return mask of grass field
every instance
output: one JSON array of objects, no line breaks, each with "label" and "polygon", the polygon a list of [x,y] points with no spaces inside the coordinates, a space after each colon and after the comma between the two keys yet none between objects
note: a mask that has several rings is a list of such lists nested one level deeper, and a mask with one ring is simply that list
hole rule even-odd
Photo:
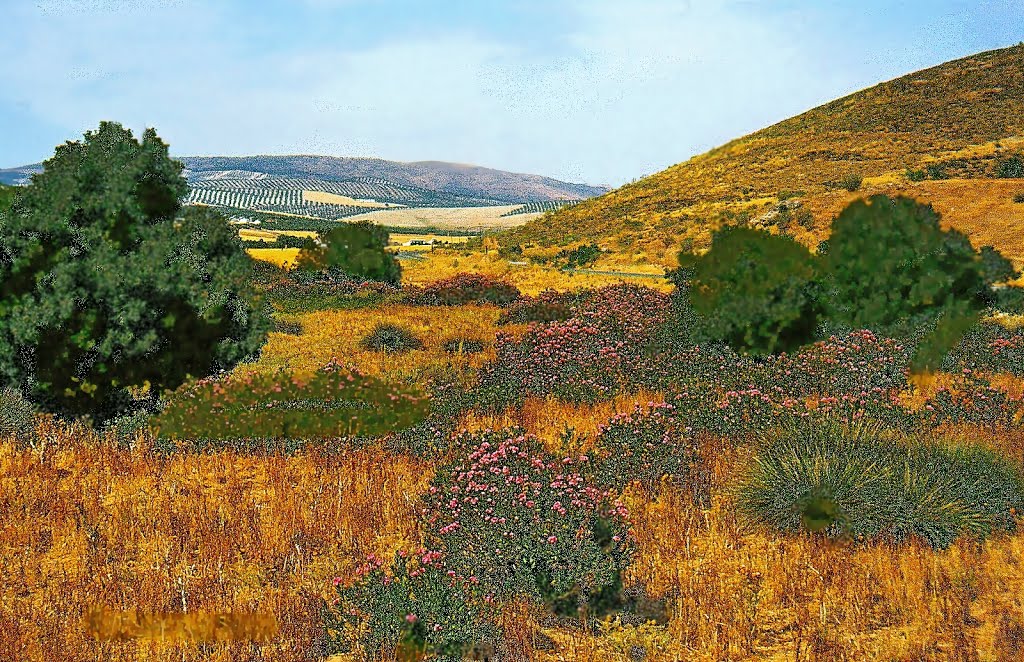
[{"label": "grass field", "polygon": [[508,216],[502,216],[522,205],[505,205],[488,207],[422,208],[411,208],[379,211],[351,216],[345,220],[352,222],[365,220],[389,226],[415,228],[419,227],[449,229],[481,230],[510,228],[540,217],[540,213],[519,214]]}]

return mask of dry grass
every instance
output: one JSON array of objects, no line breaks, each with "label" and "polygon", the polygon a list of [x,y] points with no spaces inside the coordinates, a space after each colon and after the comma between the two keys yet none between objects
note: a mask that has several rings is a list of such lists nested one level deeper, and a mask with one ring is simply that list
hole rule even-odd
[{"label": "dry grass", "polygon": [[436,208],[411,208],[384,210],[360,214],[346,218],[347,223],[366,220],[388,226],[416,228],[416,227],[479,231],[489,229],[501,229],[515,227],[540,216],[542,214],[519,214],[505,217],[501,215],[518,208],[522,205],[505,205],[501,206]]},{"label": "dry grass", "polygon": [[393,204],[360,200],[347,196],[319,191],[302,191],[303,201],[323,203],[339,205],[381,209],[400,207],[404,207],[404,205]]},{"label": "dry grass", "polygon": [[255,259],[271,263],[283,268],[290,268],[294,265],[299,253],[301,249],[297,248],[251,248],[246,249],[248,254]]}]

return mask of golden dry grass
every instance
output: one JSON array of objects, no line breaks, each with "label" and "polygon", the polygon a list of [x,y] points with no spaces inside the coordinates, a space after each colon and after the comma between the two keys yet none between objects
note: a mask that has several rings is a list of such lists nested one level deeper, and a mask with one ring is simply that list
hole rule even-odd
[{"label": "golden dry grass", "polygon": [[437,208],[409,208],[382,210],[346,217],[346,222],[356,222],[365,220],[387,226],[417,228],[415,227],[480,231],[478,230],[511,228],[539,217],[540,213],[520,214],[502,217],[502,215],[517,208],[522,205],[503,205],[501,206]]},{"label": "golden dry grass", "polygon": [[304,201],[315,202],[339,205],[361,207],[377,209],[382,209],[400,207],[404,207],[404,205],[392,204],[360,200],[347,196],[320,191],[311,191],[307,190],[302,192]]},{"label": "golden dry grass", "polygon": [[247,253],[252,257],[257,260],[268,262],[287,269],[293,267],[301,249],[297,248],[247,248]]}]

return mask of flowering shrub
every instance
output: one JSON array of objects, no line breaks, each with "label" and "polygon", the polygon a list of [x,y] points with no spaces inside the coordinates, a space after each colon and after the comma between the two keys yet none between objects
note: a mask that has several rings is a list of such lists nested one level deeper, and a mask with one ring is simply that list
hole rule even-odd
[{"label": "flowering shrub", "polygon": [[602,484],[619,491],[631,482],[636,480],[649,489],[664,477],[676,480],[684,479],[689,473],[690,464],[695,460],[696,450],[692,442],[693,429],[678,419],[674,405],[649,403],[648,408],[638,405],[633,412],[615,415],[607,424],[600,426],[596,452],[601,460],[595,475]]},{"label": "flowering shrub", "polygon": [[356,308],[381,304],[391,298],[395,298],[401,291],[397,286],[390,283],[360,279],[336,270],[328,270],[323,272],[305,271],[282,272],[268,279],[263,288],[268,300],[280,311],[290,313],[308,312],[314,310]]},{"label": "flowering shrub", "polygon": [[542,601],[559,613],[574,613],[584,601],[590,614],[614,606],[621,600],[620,572],[632,555],[626,508],[588,477],[594,465],[588,456],[559,458],[547,452],[537,439],[514,428],[499,432],[465,433],[457,440],[458,458],[438,470],[425,498],[424,521],[431,544],[444,552],[449,569],[479,588],[487,601],[525,595]]},{"label": "flowering shrub", "polygon": [[331,363],[309,377],[283,372],[256,376],[209,378],[183,387],[172,395],[155,423],[160,438],[172,440],[196,439],[218,441],[234,441],[252,439],[324,439],[341,436],[374,436],[411,425],[425,417],[429,410],[429,400],[414,391],[393,385]]},{"label": "flowering shrub", "polygon": [[403,300],[410,305],[452,306],[456,305],[488,303],[506,307],[520,297],[520,292],[514,285],[479,274],[464,273],[445,279],[439,280],[422,287],[416,286],[406,286],[403,291]]},{"label": "flowering shrub", "polygon": [[926,401],[922,413],[922,421],[937,426],[946,423],[965,423],[994,428],[1006,428],[1017,424],[1017,416],[1022,404],[1019,399],[1010,397],[1006,392],[991,386],[990,382],[974,374],[971,369],[965,367],[953,389],[944,387]]},{"label": "flowering shrub", "polygon": [[347,586],[339,576],[333,580],[335,596],[324,608],[324,618],[330,646],[328,653],[358,653],[363,660],[381,660],[398,653],[402,659],[429,654],[441,659],[460,660],[476,645],[493,640],[499,630],[485,617],[481,600],[472,593],[470,582],[447,569],[439,552],[420,549],[416,556],[400,551],[396,555],[390,569],[386,571],[380,559],[371,554],[365,563],[357,569],[355,582]]},{"label": "flowering shrub", "polygon": [[564,321],[572,315],[576,307],[585,294],[581,293],[561,292],[553,290],[544,290],[535,297],[525,295],[509,305],[496,322],[500,325],[536,322],[543,323],[557,321]]},{"label": "flowering shrub", "polygon": [[947,356],[942,367],[948,371],[959,371],[965,368],[975,370],[1006,373],[1019,377],[1024,377],[1024,328],[1010,330],[995,322],[985,322],[972,327],[957,346]]}]

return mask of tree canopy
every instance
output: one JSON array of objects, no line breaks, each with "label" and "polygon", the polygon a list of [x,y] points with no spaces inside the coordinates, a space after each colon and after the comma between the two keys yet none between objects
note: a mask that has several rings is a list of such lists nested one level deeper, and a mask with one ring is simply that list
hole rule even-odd
[{"label": "tree canopy", "polygon": [[140,141],[118,123],[105,122],[78,141],[65,143],[21,192],[0,225],[0,381],[17,386],[45,410],[69,416],[87,415],[99,423],[135,406],[131,390],[146,390],[154,396],[182,384],[189,375],[198,377],[229,367],[260,349],[270,323],[248,287],[252,264],[234,231],[220,214],[204,208],[190,208],[182,214],[180,202],[187,192],[181,164],[169,158],[167,146],[148,128]]},{"label": "tree canopy", "polygon": [[320,236],[318,241],[310,240],[300,252],[295,265],[301,271],[338,271],[353,277],[398,284],[401,277],[401,268],[395,257],[385,249],[388,243],[389,232],[384,228],[369,222],[344,223]]}]

